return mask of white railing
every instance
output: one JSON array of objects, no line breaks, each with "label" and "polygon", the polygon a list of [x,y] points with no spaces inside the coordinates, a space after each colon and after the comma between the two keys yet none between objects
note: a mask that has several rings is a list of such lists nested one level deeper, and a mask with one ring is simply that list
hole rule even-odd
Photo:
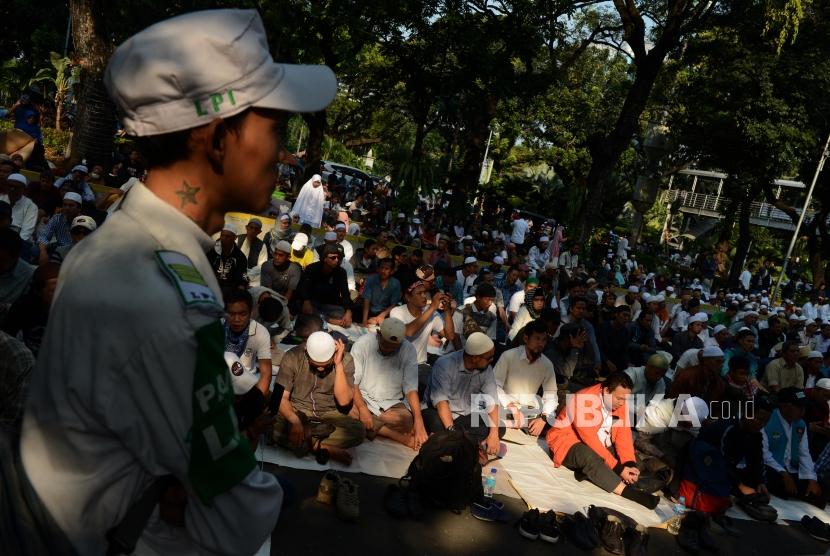
[{"label": "white railing", "polygon": [[[721,196],[675,189],[663,192],[663,202],[670,203],[680,198],[682,208],[697,210],[699,214],[706,212],[720,214],[728,201]],[[750,219],[765,221],[771,225],[784,225],[789,227],[793,225],[792,219],[784,212],[769,203],[757,201],[751,204],[750,213]],[[810,209],[807,214],[808,219],[813,215],[814,211]],[[800,215],[801,209],[796,207],[796,213]]]}]

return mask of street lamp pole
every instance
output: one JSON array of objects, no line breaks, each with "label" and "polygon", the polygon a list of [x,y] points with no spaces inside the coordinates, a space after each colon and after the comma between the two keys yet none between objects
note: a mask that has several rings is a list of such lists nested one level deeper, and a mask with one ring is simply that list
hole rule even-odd
[{"label": "street lamp pole", "polygon": [[799,234],[800,229],[803,222],[812,197],[813,192],[819,176],[830,153],[827,148],[830,147],[830,136],[829,134],[824,146],[823,151],[807,194],[806,199],[794,231],[785,257],[782,263],[782,268],[770,297],[771,301],[774,302],[781,285],[781,283],[786,272],[787,266]]},{"label": "street lamp pole", "polygon": [[484,155],[481,167],[479,183],[483,184],[485,180],[485,169],[487,165],[487,161],[489,153],[489,149],[491,142],[493,131],[492,127],[489,128],[489,133]]}]

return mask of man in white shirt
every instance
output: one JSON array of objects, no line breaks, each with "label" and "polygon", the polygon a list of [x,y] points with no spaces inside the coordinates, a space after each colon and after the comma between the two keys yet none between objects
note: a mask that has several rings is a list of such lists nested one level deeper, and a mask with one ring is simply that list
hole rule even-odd
[{"label": "man in white shirt", "polygon": [[739,280],[745,293],[749,291],[752,275],[750,271],[746,268],[740,273]]},{"label": "man in white shirt", "polygon": [[548,249],[549,241],[549,236],[541,236],[539,239],[539,244],[530,248],[528,255],[528,262],[531,268],[535,270],[543,269],[549,260],[550,254]]},{"label": "man in white shirt", "polygon": [[244,371],[258,376],[257,386],[263,394],[267,396],[270,389],[272,374],[272,367],[270,333],[265,326],[252,319],[253,308],[253,298],[247,290],[231,290],[225,297],[225,306],[226,318],[224,323],[225,337],[225,351],[233,353],[239,358]]},{"label": "man in white shirt", "polygon": [[[515,428],[526,428],[528,433],[534,436],[541,436],[549,419],[552,421],[558,404],[556,375],[553,364],[543,353],[547,342],[547,327],[541,320],[529,322],[524,328],[524,345],[505,351],[499,359],[494,369],[500,405],[509,411]],[[537,398],[537,392],[541,388],[544,393],[540,404]]]},{"label": "man in white shirt", "polygon": [[513,220],[511,224],[511,243],[516,244],[517,249],[521,251],[524,245],[526,233],[528,232],[529,228],[528,222],[516,212],[513,216]]},{"label": "man in white shirt", "polygon": [[[427,361],[429,339],[433,332],[441,335],[451,342],[455,337],[455,330],[453,316],[452,298],[447,294],[442,293],[434,295],[430,301],[428,295],[429,285],[422,281],[415,281],[404,294],[406,304],[393,308],[389,316],[401,320],[406,326],[406,337],[415,347],[418,365],[425,365]],[[437,313],[443,309],[443,318]]]},{"label": "man in white shirt", "polygon": [[354,254],[354,249],[351,243],[346,239],[347,231],[346,224],[343,222],[338,222],[335,226],[335,232],[337,236],[337,243],[343,247],[344,257],[344,262],[351,261]]},{"label": "man in white shirt", "polygon": [[31,243],[33,240],[33,235],[37,225],[38,213],[38,207],[32,200],[23,195],[24,190],[28,183],[26,177],[18,173],[14,173],[7,178],[8,190],[8,201],[12,208],[12,220],[11,225],[14,230],[17,231],[23,241]]},{"label": "man in white shirt", "polygon": [[619,236],[616,257],[624,261],[628,259],[629,243],[627,238],[623,236]]},{"label": "man in white shirt", "polygon": [[655,398],[659,399],[664,396],[667,388],[665,377],[672,356],[664,352],[659,352],[650,356],[645,366],[628,368],[623,371],[631,378],[633,384],[631,401],[629,405],[632,419],[632,426],[636,425],[639,419],[633,419],[641,417],[647,406]]},{"label": "man in white shirt", "polygon": [[483,283],[476,288],[474,301],[465,305],[461,311],[455,313],[455,330],[459,331],[463,344],[470,335],[475,332],[481,332],[487,335],[491,340],[495,341],[496,337],[498,321],[498,311],[494,301],[496,296],[494,287],[488,283]]},{"label": "man in white shirt", "polygon": [[417,356],[414,346],[405,339],[405,324],[397,318],[392,317],[385,319],[376,333],[363,335],[354,344],[350,352],[355,363],[354,386],[354,403],[350,415],[363,423],[366,429],[367,439],[372,440],[376,436],[387,437],[417,451],[426,440],[427,435],[421,414],[418,393],[418,369]]},{"label": "man in white shirt", "polygon": [[823,509],[825,504],[825,497],[818,483],[814,463],[809,450],[807,425],[803,418],[808,400],[803,390],[796,388],[783,388],[778,393],[779,408],[774,410],[762,433],[763,449],[763,458],[766,469],[767,487],[770,493],[785,499],[792,497],[802,499]]},{"label": "man in white shirt", "polygon": [[470,295],[478,275],[478,260],[474,257],[470,256],[470,257],[465,258],[463,266],[456,271],[456,279],[462,288],[463,296],[466,297]]}]

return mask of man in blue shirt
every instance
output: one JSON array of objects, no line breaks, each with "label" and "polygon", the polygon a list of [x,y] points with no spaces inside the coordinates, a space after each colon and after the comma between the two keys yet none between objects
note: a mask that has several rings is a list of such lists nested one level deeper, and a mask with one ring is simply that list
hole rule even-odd
[{"label": "man in blue shirt", "polygon": [[380,324],[388,315],[391,310],[401,301],[401,285],[397,278],[392,276],[393,268],[393,262],[391,258],[385,258],[379,261],[377,274],[367,275],[363,295],[363,308],[362,321],[365,325],[372,324]]}]

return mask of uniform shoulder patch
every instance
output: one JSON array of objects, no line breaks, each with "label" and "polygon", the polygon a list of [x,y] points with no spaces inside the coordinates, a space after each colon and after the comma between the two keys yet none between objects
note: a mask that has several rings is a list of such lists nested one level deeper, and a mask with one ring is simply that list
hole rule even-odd
[{"label": "uniform shoulder patch", "polygon": [[208,306],[222,309],[222,306],[214,293],[207,284],[202,275],[187,256],[179,252],[163,250],[155,251],[155,256],[164,273],[169,277],[176,287],[184,307],[199,306]]}]

